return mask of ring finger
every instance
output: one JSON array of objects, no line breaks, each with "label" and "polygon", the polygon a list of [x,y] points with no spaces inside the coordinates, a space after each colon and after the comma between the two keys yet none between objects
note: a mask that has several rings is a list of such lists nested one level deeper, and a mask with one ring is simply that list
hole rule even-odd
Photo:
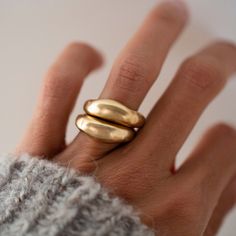
[{"label": "ring finger", "polygon": [[[142,158],[153,156],[148,160],[155,166],[160,166],[162,170],[167,171],[173,170],[174,163],[176,155],[199,118],[205,108],[222,89],[227,81],[227,78],[236,71],[236,47],[232,44],[225,42],[216,42],[185,61],[178,72],[173,81],[162,97],[157,103],[148,118],[145,127],[140,131],[139,135],[132,144],[135,148],[134,152],[137,153],[144,149],[149,151]],[[157,156],[152,154],[158,153]]]}]

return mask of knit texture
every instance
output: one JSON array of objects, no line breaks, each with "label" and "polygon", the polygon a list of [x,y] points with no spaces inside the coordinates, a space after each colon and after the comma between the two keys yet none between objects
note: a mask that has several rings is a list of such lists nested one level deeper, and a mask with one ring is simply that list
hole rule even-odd
[{"label": "knit texture", "polygon": [[92,235],[103,236],[116,236],[120,235],[135,236],[154,236],[153,232],[141,223],[138,216],[131,207],[118,198],[109,196],[108,192],[104,189],[95,180],[92,176],[83,176],[74,170],[61,167],[53,163],[26,155],[19,157],[4,156],[0,157],[0,236],[21,236],[25,235],[38,236],[88,236]]}]

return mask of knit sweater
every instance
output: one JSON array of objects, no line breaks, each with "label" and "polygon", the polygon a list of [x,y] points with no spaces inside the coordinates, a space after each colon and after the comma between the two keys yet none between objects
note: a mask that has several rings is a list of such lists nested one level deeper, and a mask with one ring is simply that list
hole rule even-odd
[{"label": "knit sweater", "polygon": [[91,176],[85,176],[74,170],[62,167],[48,161],[26,155],[17,158],[7,155],[3,155],[0,159],[0,236],[86,236],[94,235],[101,236],[116,236],[120,235],[131,236],[155,236],[154,232],[140,222],[138,215],[133,208],[117,197],[112,196]]}]

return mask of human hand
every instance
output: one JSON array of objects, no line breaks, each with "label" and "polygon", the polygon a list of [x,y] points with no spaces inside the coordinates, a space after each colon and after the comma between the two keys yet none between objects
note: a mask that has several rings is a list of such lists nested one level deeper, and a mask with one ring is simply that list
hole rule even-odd
[{"label": "human hand", "polygon": [[[59,58],[49,71],[45,78],[36,109],[28,129],[17,149],[17,153],[27,152],[33,155],[42,156],[61,164],[75,168],[82,172],[94,174],[102,184],[127,201],[140,211],[143,221],[158,231],[158,235],[180,235],[197,236],[215,235],[225,215],[235,202],[236,190],[236,183],[234,179],[236,171],[236,131],[227,125],[221,124],[215,126],[209,130],[183,165],[177,171],[174,166],[176,156],[204,109],[220,91],[224,86],[228,77],[236,71],[236,47],[228,42],[215,42],[189,58],[182,64],[171,84],[149,114],[145,125],[138,133],[134,140],[122,146],[103,143],[88,136],[84,133],[79,133],[72,143],[66,144],[65,137],[67,122],[85,77],[92,71],[102,64],[101,56],[90,46],[79,43],[74,43],[67,47]],[[187,20],[187,10],[181,1],[164,1],[150,13],[139,30],[122,51],[116,60],[104,89],[100,97],[114,99],[121,102],[132,109],[137,110],[145,96],[157,77],[168,52],[173,43],[182,30]]]}]

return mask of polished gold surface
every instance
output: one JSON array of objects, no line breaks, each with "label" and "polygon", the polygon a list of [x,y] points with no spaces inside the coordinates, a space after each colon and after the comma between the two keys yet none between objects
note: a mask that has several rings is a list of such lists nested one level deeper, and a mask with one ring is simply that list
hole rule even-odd
[{"label": "polished gold surface", "polygon": [[131,140],[134,137],[135,133],[131,128],[129,128],[119,125],[113,124],[103,120],[92,117],[88,115],[79,115],[76,120],[76,125],[79,129],[87,134],[92,137],[100,140],[107,143],[116,143],[127,142]]},{"label": "polished gold surface", "polygon": [[131,109],[130,109],[124,105],[114,100],[108,99],[99,99],[95,100],[89,100],[85,103],[84,108],[85,112],[90,115],[99,118],[129,127],[134,128],[138,128],[143,126],[145,122],[145,119],[143,115],[138,112]]}]

